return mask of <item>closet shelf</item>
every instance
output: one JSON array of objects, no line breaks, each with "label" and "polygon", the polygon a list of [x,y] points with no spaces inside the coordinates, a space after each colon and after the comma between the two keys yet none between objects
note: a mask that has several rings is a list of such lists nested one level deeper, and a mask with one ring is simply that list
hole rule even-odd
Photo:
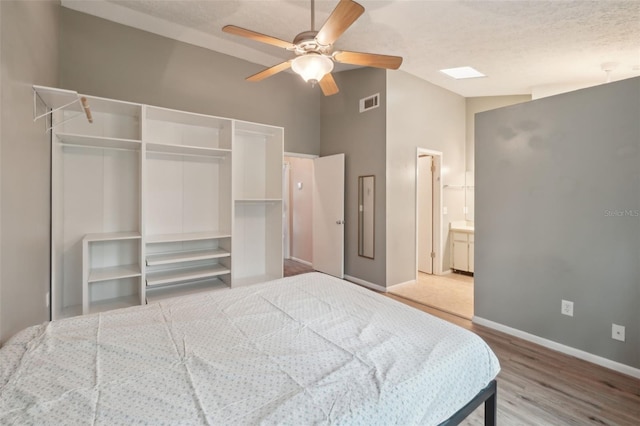
[{"label": "closet shelf", "polygon": [[100,241],[111,241],[118,240],[137,239],[141,239],[141,234],[138,232],[116,232],[112,233],[93,233],[85,235],[84,240],[89,242]]},{"label": "closet shelf", "polygon": [[165,286],[153,288],[148,288],[146,292],[146,299],[147,303],[153,303],[168,298],[211,291],[218,290],[229,289],[228,285],[219,279],[218,278],[211,279],[173,286]]},{"label": "closet shelf", "polygon": [[141,269],[139,265],[135,264],[131,265],[124,265],[112,267],[91,269],[89,273],[88,283],[96,282],[141,276]]},{"label": "closet shelf", "polygon": [[147,274],[146,283],[148,287],[158,286],[192,280],[203,279],[231,273],[230,269],[223,265],[217,264],[202,267],[192,268],[185,268],[152,273]]},{"label": "closet shelf", "polygon": [[92,301],[88,313],[90,314],[102,312],[110,310],[123,308],[135,306],[140,304],[140,297],[137,295],[129,295],[131,296],[126,296],[104,300]]},{"label": "closet shelf", "polygon": [[152,266],[169,264],[202,260],[206,260],[227,257],[231,256],[228,251],[220,249],[209,249],[207,250],[200,250],[176,252],[157,254],[147,256],[146,263],[148,266]]},{"label": "closet shelf", "polygon": [[61,133],[56,133],[58,140],[63,144],[80,146],[102,148],[120,149],[129,150],[140,150],[141,146],[141,141],[139,140],[114,138],[110,137],[95,136]]},{"label": "closet shelf", "polygon": [[230,238],[231,234],[228,232],[195,232],[193,233],[185,233],[163,234],[147,236],[146,241],[147,244],[176,242],[188,241],[192,241],[212,239]]},{"label": "closet shelf", "polygon": [[230,149],[211,148],[194,146],[157,143],[147,142],[146,147],[148,152],[171,154],[201,156],[219,158],[224,158],[232,153]]},{"label": "closet shelf", "polygon": [[275,203],[283,201],[281,200],[283,199],[275,198],[243,198],[241,199],[236,199],[235,202],[240,203]]}]

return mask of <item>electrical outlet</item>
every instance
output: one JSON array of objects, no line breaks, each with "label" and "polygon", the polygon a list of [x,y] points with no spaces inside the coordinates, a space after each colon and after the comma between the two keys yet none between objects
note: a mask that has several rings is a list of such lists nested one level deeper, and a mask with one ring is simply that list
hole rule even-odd
[{"label": "electrical outlet", "polygon": [[448,214],[448,210],[446,206],[444,206],[443,209],[443,215],[447,215]]},{"label": "electrical outlet", "polygon": [[573,317],[573,310],[574,306],[572,301],[570,301],[562,300],[561,309],[561,314]]},{"label": "electrical outlet", "polygon": [[612,324],[612,339],[617,340],[624,342],[625,340],[625,327],[620,325],[614,324]]},{"label": "electrical outlet", "polygon": [[50,305],[50,294],[48,291],[46,294],[46,302],[45,302],[47,309]]}]

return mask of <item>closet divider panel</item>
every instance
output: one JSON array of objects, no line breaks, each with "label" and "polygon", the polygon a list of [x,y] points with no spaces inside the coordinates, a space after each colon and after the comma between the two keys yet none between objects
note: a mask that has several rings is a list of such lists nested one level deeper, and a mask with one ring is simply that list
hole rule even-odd
[{"label": "closet divider panel", "polygon": [[181,159],[173,155],[147,151],[146,157],[145,196],[146,200],[144,221],[147,236],[179,233],[183,233],[183,165]]}]

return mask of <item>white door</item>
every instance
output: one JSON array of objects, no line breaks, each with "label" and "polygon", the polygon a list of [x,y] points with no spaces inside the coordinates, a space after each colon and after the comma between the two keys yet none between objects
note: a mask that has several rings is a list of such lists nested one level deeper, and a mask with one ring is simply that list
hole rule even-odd
[{"label": "white door", "polygon": [[425,273],[433,274],[433,259],[432,255],[433,249],[433,157],[430,155],[420,154],[418,158],[418,182],[417,195],[418,209],[418,270]]},{"label": "white door", "polygon": [[342,279],[344,275],[344,170],[345,158],[344,154],[331,155],[314,159],[313,223],[313,269]]}]

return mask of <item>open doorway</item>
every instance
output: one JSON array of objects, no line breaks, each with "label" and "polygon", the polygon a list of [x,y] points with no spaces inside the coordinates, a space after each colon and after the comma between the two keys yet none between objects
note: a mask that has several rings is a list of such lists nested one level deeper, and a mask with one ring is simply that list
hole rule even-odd
[{"label": "open doorway", "polygon": [[312,265],[313,229],[312,224],[313,194],[313,156],[286,153],[284,158],[283,167],[283,219],[284,275],[289,276],[312,271]]},{"label": "open doorway", "polygon": [[416,281],[420,273],[432,275],[442,275],[443,271],[442,261],[443,257],[442,206],[442,187],[441,180],[442,152],[417,147],[416,158],[416,272]]},{"label": "open doorway", "polygon": [[416,159],[416,275],[415,282],[394,286],[390,289],[391,293],[402,297],[470,320],[473,315],[473,277],[451,274],[450,266],[443,261],[449,226],[444,219],[444,186],[441,179],[441,172],[443,164],[443,157],[441,152],[421,148],[417,148]]}]

